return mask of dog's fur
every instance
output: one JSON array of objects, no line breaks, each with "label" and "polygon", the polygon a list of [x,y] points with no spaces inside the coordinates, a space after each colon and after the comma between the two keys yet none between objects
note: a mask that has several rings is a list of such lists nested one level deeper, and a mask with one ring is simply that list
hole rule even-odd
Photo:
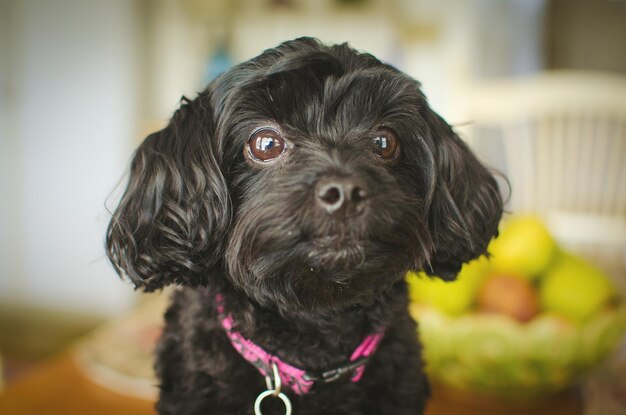
[{"label": "dog's fur", "polygon": [[[179,285],[166,316],[166,327],[158,347],[157,367],[161,391],[157,407],[161,414],[250,414],[256,396],[266,388],[262,375],[233,349],[218,319],[214,297],[220,293],[241,334],[296,367],[316,371],[342,365],[363,338],[380,326],[386,329],[384,339],[368,364],[361,382],[340,381],[316,387],[313,392],[299,397],[286,390],[294,405],[294,414],[354,414],[415,415],[422,412],[428,395],[415,325],[407,313],[407,290],[403,277],[408,270],[424,270],[431,275],[453,280],[462,264],[484,253],[500,218],[502,203],[496,182],[444,120],[430,109],[417,81],[367,54],[358,53],[346,45],[326,46],[308,37],[285,43],[239,65],[217,78],[193,100],[184,99],[166,128],[147,137],[134,156],[127,189],[111,221],[107,236],[108,255],[117,270],[144,291],[153,291],[170,284]],[[330,177],[354,179],[367,193],[361,215],[329,214],[316,201],[315,184]],[[272,163],[253,163],[243,150],[255,129],[266,125],[281,131],[291,147]],[[386,162],[372,152],[372,140],[381,125],[395,132],[400,142],[398,158]],[[281,402],[267,402],[263,414],[284,413]]]}]

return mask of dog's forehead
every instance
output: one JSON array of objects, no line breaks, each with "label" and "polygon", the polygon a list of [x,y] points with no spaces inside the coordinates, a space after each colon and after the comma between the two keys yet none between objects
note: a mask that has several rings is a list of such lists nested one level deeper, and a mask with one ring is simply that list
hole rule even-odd
[{"label": "dog's forehead", "polygon": [[231,92],[232,106],[230,113],[234,113],[238,127],[253,129],[265,123],[274,123],[287,132],[291,132],[295,140],[305,137],[311,139],[341,140],[363,134],[382,125],[393,126],[405,124],[417,118],[421,101],[421,96],[418,83],[402,73],[369,57],[366,65],[355,64],[354,59],[348,62],[325,51],[306,55],[287,56],[269,67],[247,72],[247,76],[242,79]]}]

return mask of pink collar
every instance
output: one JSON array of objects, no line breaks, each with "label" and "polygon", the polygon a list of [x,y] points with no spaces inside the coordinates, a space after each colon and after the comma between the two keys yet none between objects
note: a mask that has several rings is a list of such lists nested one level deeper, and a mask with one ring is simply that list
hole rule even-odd
[{"label": "pink collar", "polygon": [[375,352],[384,334],[384,330],[368,335],[352,354],[347,364],[315,375],[293,366],[283,361],[278,357],[267,352],[259,346],[247,339],[240,333],[233,330],[234,322],[232,315],[225,313],[222,296],[218,294],[216,298],[218,312],[220,316],[221,323],[234,348],[240,353],[242,357],[255,366],[264,377],[271,378],[273,364],[277,367],[280,380],[298,395],[305,394],[311,390],[315,383],[329,383],[339,379],[351,373],[351,382],[358,382],[363,375],[368,358]]}]

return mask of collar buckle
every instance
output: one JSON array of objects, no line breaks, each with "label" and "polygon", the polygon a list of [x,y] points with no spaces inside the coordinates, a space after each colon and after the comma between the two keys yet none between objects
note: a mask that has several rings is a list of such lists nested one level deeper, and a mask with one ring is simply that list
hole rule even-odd
[{"label": "collar buckle", "polygon": [[370,357],[363,357],[361,358],[338,367],[321,373],[312,373],[308,372],[302,377],[307,381],[326,384],[334,382],[347,377],[351,377],[356,369],[366,364]]}]

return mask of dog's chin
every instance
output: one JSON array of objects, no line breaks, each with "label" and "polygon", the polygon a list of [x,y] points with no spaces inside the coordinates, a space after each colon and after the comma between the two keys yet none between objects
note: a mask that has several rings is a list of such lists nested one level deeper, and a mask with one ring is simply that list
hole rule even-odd
[{"label": "dog's chin", "polygon": [[[384,248],[372,242],[324,237],[294,245],[288,257],[276,268],[277,274],[259,278],[262,286],[256,285],[255,290],[248,293],[257,297],[262,294],[264,303],[272,302],[287,310],[317,313],[327,311],[335,311],[356,306],[367,306],[373,304],[383,291],[389,288],[404,275],[406,258],[402,258],[402,254],[390,247]],[[265,267],[252,267],[258,269]]]},{"label": "dog's chin", "polygon": [[[356,271],[361,266],[366,263],[368,255],[367,243],[353,240],[345,240],[335,236],[328,236],[313,240],[305,249],[307,253],[306,263],[314,270],[325,271],[331,274],[350,275],[352,271]],[[337,282],[346,282],[342,279]]]}]

